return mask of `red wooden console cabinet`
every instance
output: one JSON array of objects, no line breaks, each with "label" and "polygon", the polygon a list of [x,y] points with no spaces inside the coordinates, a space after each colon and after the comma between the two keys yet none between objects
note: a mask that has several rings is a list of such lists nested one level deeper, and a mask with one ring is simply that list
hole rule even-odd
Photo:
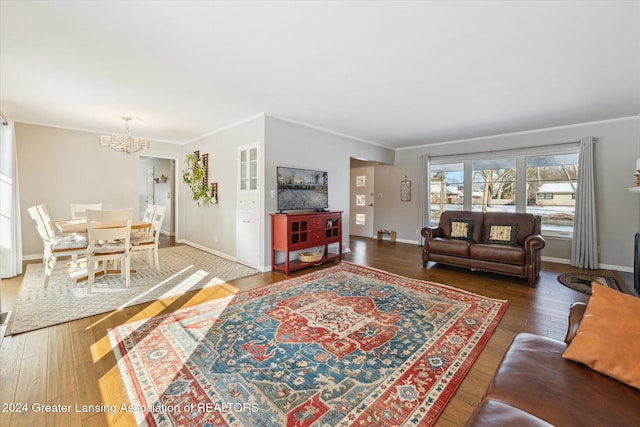
[{"label": "red wooden console cabinet", "polygon": [[[342,241],[342,211],[327,212],[271,213],[272,255],[272,271],[281,270],[287,275],[292,271],[336,259],[341,261]],[[302,262],[296,259],[290,261],[290,252],[319,247],[324,246],[324,257],[316,262]],[[338,243],[338,253],[329,253],[328,246],[333,243]],[[285,257],[284,262],[276,263],[278,252],[283,252]]]}]

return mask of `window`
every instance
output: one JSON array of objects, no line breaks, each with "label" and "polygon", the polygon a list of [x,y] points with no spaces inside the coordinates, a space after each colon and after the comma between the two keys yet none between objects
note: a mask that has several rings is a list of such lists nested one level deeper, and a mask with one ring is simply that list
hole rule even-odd
[{"label": "window", "polygon": [[472,162],[472,181],[473,185],[472,192],[472,210],[485,212],[489,211],[512,212],[516,212],[516,161],[514,157],[507,159],[481,160]]},{"label": "window", "polygon": [[463,210],[464,194],[464,163],[452,163],[448,164],[436,164],[431,167],[430,188],[431,224],[437,226],[441,213],[446,210]]},{"label": "window", "polygon": [[578,153],[526,157],[527,197],[526,212],[542,215],[545,232],[554,231],[562,234],[572,232],[575,213],[575,194],[577,182],[578,164]]},{"label": "window", "polygon": [[[430,160],[429,192],[429,209],[425,210],[429,223],[433,226],[438,224],[442,212],[446,210],[469,210],[485,212],[526,212],[542,216],[542,229],[544,235],[568,236],[572,234],[575,211],[575,197],[578,171],[579,143],[547,147],[538,147],[520,150],[508,150],[492,153],[483,153],[435,158]],[[470,190],[465,192],[465,183]]]}]

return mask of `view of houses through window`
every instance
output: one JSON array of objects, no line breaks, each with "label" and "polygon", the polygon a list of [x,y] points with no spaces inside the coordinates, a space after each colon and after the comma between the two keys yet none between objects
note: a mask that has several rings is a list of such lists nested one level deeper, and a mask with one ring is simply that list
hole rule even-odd
[{"label": "view of houses through window", "polygon": [[526,157],[526,178],[527,188],[526,211],[543,216],[543,229],[547,231],[572,231],[575,212],[575,201],[578,167],[578,152],[570,154]]},{"label": "view of houses through window", "polygon": [[[572,233],[575,213],[575,197],[578,168],[578,150],[569,153],[542,155],[523,155],[493,159],[476,159],[452,162],[433,161],[431,166],[430,185],[430,224],[436,226],[439,221],[440,214],[446,210],[469,210],[487,212],[525,212],[543,216],[543,232],[565,235]],[[465,189],[465,182],[472,185],[468,195]],[[519,168],[524,168],[524,174]]]}]

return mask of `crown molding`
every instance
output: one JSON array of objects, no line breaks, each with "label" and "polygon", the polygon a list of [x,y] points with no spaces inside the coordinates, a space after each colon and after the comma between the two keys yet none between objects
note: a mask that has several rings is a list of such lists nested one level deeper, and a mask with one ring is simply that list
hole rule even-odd
[{"label": "crown molding", "polygon": [[180,144],[184,145],[192,143],[213,135],[227,130],[248,122],[256,119],[262,117],[266,116],[264,112],[259,113],[255,114],[231,123],[207,133],[187,141]]},{"label": "crown molding", "polygon": [[437,146],[451,145],[460,143],[498,138],[539,133],[557,130],[568,129],[585,126],[594,125],[640,119],[640,115],[636,116],[632,116],[589,122],[558,126],[554,127],[535,129],[531,130],[485,136],[455,140],[438,142],[407,147],[399,148],[396,149],[397,151],[414,149],[419,148],[425,148]]},{"label": "crown molding", "polygon": [[343,133],[319,126],[302,121],[283,116],[271,114],[266,114],[266,116],[287,122],[310,128],[316,130],[334,135],[345,138],[388,149],[392,150],[394,149],[382,144],[378,143],[351,135]]}]

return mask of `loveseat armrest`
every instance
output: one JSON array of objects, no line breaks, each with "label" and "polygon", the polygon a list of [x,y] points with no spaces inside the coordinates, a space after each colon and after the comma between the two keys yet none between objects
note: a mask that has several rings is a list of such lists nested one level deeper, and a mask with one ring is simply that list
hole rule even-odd
[{"label": "loveseat armrest", "polygon": [[576,302],[571,305],[569,315],[569,320],[567,333],[565,339],[564,338],[565,343],[569,344],[575,336],[588,304],[581,302]]},{"label": "loveseat armrest", "polygon": [[540,234],[533,234],[525,238],[523,245],[527,252],[532,252],[544,248],[546,244],[544,237]]},{"label": "loveseat armrest", "polygon": [[422,228],[421,233],[424,238],[428,240],[438,237],[442,237],[442,228],[438,226],[439,227],[426,227]]},{"label": "loveseat armrest", "polygon": [[546,242],[541,234],[535,233],[525,238],[523,245],[525,252],[525,276],[528,280],[529,286],[534,286],[535,282],[539,275],[541,268],[541,251],[545,246]]}]

